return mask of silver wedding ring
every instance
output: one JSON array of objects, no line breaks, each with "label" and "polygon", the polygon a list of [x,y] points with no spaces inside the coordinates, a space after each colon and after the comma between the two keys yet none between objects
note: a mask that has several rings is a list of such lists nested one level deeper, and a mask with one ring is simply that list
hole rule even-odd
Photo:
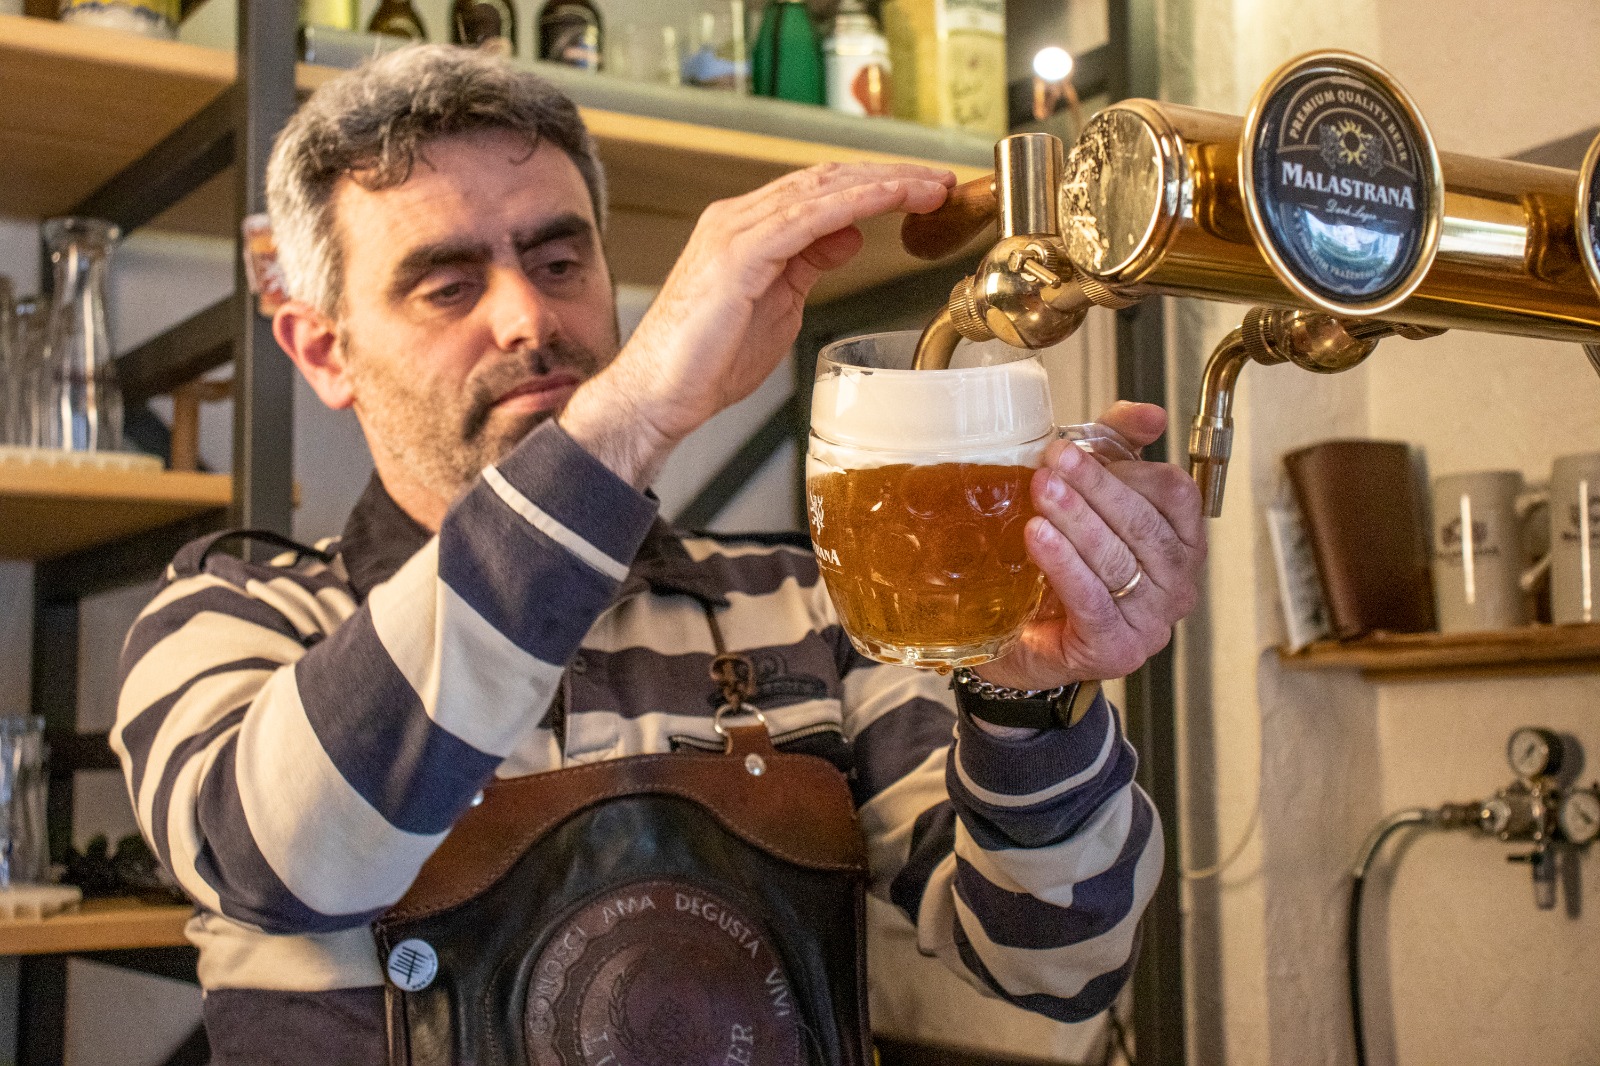
[{"label": "silver wedding ring", "polygon": [[1111,597],[1116,600],[1123,599],[1132,593],[1140,584],[1144,576],[1143,567],[1136,564],[1136,572],[1129,581],[1121,587],[1110,591]]}]

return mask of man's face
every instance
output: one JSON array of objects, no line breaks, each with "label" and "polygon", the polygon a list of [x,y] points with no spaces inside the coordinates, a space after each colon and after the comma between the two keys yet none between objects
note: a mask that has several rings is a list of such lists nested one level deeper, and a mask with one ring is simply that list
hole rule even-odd
[{"label": "man's face", "polygon": [[335,189],[334,207],[344,259],[344,298],[338,321],[340,349],[355,408],[383,473],[395,470],[448,503],[540,422],[558,413],[576,387],[612,360],[619,346],[612,289],[587,188],[573,162],[559,147],[542,141],[530,156],[523,141],[501,133],[474,133],[427,144],[408,181],[374,193],[347,179]]}]

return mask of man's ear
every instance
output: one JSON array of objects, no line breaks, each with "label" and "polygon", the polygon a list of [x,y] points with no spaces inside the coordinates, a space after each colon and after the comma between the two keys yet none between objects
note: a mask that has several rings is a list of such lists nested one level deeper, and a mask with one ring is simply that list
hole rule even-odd
[{"label": "man's ear", "polygon": [[355,396],[335,324],[310,304],[297,300],[290,300],[280,307],[273,317],[273,330],[276,339],[325,405],[334,410],[344,410],[353,404]]}]

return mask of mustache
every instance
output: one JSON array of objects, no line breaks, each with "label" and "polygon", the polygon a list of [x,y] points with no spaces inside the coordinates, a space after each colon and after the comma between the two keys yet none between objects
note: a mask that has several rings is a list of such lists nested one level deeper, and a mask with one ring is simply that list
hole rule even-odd
[{"label": "mustache", "polygon": [[530,380],[559,371],[569,372],[585,381],[598,370],[600,363],[599,355],[559,337],[547,343],[536,347],[525,347],[514,350],[501,359],[480,368],[471,384],[471,396],[463,426],[463,440],[474,440],[483,433],[494,405],[500,397]]}]

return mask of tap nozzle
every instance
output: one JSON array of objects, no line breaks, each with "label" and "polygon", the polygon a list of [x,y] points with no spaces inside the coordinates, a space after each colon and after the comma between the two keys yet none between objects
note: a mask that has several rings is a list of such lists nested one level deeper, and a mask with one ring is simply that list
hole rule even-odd
[{"label": "tap nozzle", "polygon": [[1316,373],[1337,373],[1357,365],[1370,355],[1382,338],[1396,334],[1414,340],[1439,334],[1442,330],[1371,320],[1344,320],[1319,311],[1256,308],[1215,349],[1206,366],[1199,403],[1190,438],[1190,473],[1200,487],[1205,514],[1220,518],[1233,432],[1231,411],[1234,389],[1243,366],[1252,360],[1267,366],[1289,362]]}]

